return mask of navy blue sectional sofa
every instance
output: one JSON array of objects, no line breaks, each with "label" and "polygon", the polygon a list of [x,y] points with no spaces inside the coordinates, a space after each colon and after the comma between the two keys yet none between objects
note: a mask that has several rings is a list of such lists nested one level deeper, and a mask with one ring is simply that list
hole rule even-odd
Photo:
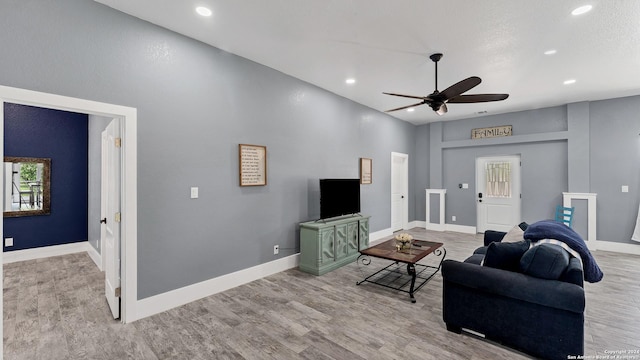
[{"label": "navy blue sectional sofa", "polygon": [[[463,262],[446,259],[442,265],[443,287],[443,318],[448,330],[457,333],[467,329],[483,334],[488,339],[539,358],[550,359],[564,359],[584,354],[584,321],[585,295],[583,287],[583,272],[580,260],[550,245],[531,247],[525,239],[524,244],[512,243],[500,243],[505,233],[488,230],[484,235],[485,246],[476,250],[474,254]],[[495,253],[506,254],[512,257],[511,261],[496,260]],[[491,252],[493,266],[487,266],[490,259],[489,252]],[[502,252],[496,252],[499,247]]]}]

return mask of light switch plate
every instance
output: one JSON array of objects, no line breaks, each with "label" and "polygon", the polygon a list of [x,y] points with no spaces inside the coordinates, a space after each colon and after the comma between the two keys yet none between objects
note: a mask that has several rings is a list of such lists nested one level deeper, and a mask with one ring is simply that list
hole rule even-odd
[{"label": "light switch plate", "polygon": [[621,191],[625,193],[628,192],[629,192],[629,186],[625,185],[624,184],[621,188]]},{"label": "light switch plate", "polygon": [[462,186],[463,189],[467,189],[469,188],[469,184],[467,183],[463,183]]},{"label": "light switch plate", "polygon": [[198,196],[198,191],[199,191],[198,187],[191,187],[191,198],[194,199],[198,198],[199,194]]}]

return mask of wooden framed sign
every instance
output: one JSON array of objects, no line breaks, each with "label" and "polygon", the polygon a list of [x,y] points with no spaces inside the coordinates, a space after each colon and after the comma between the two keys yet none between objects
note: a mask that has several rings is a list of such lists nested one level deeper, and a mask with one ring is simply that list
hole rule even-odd
[{"label": "wooden framed sign", "polygon": [[490,138],[497,137],[512,136],[512,125],[504,125],[506,126],[501,126],[482,128],[472,129],[471,134],[471,139]]},{"label": "wooden framed sign", "polygon": [[372,182],[372,159],[368,158],[360,158],[360,184],[371,184]]},{"label": "wooden framed sign", "polygon": [[265,186],[267,183],[267,165],[266,161],[267,155],[267,151],[266,146],[242,144],[239,144],[239,186]]}]

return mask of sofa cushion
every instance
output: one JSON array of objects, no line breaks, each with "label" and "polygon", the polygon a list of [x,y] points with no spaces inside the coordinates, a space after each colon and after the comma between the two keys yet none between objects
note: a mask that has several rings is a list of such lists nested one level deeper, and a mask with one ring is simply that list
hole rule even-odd
[{"label": "sofa cushion", "polygon": [[485,266],[516,272],[520,271],[520,260],[523,255],[530,248],[530,242],[524,239],[523,241],[510,243],[492,243],[488,246],[483,263],[484,267]]},{"label": "sofa cushion", "polygon": [[542,244],[533,247],[525,252],[520,259],[520,270],[525,274],[543,279],[556,280],[560,278],[569,264],[569,255],[567,251],[556,245],[550,244]]},{"label": "sofa cushion", "polygon": [[516,242],[523,241],[524,239],[524,231],[520,226],[516,225],[506,233],[502,240],[503,244],[505,242]]},{"label": "sofa cushion", "polygon": [[503,237],[506,235],[506,232],[497,231],[491,230],[486,230],[484,233],[484,245],[487,246],[491,243],[496,242],[501,242]]},{"label": "sofa cushion", "polygon": [[478,248],[474,250],[474,255],[479,254],[484,256],[486,253],[488,246],[485,246]]},{"label": "sofa cushion", "polygon": [[463,262],[475,264],[477,265],[481,265],[482,262],[484,257],[484,254],[474,254],[468,258]]}]

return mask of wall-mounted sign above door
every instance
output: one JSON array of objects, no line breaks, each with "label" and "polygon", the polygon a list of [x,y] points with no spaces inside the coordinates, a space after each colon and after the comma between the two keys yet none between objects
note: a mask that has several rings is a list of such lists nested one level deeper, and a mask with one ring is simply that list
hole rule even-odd
[{"label": "wall-mounted sign above door", "polygon": [[472,129],[471,134],[471,139],[490,138],[497,137],[512,136],[512,125],[504,125],[506,126],[501,126],[482,128]]}]

